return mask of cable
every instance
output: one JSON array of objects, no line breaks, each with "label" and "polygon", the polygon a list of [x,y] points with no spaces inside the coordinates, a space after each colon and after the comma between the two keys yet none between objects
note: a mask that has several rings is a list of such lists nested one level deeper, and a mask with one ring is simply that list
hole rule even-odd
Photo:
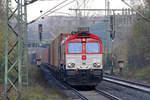
[{"label": "cable", "polygon": [[52,8],[43,14],[33,20],[28,23],[29,24],[33,23],[34,22],[42,17],[46,16],[44,15],[48,13],[62,4],[68,1],[69,0],[64,0],[64,1]]},{"label": "cable", "polygon": [[53,11],[49,13],[42,17],[48,16],[48,15],[53,13],[58,10],[74,2],[76,0],[72,0],[72,1],[59,8],[54,10],[55,11]]},{"label": "cable", "polygon": [[[84,0],[80,6],[79,4],[79,8],[84,4]],[[85,1],[86,3],[86,0]]]},{"label": "cable", "polygon": [[90,0],[87,0],[85,4],[85,5],[89,5],[88,4]]},{"label": "cable", "polygon": [[[83,1],[78,7],[79,10],[82,6],[83,4],[84,6],[84,10],[85,8],[85,3],[89,0],[83,0]],[[80,12],[81,14],[81,11]],[[85,13],[84,14],[85,16]]]},{"label": "cable", "polygon": [[65,14],[71,16],[73,16],[71,14],[63,12],[56,12],[54,13]]},{"label": "cable", "polygon": [[149,22],[150,22],[150,19],[146,17],[140,12],[136,9],[134,8],[126,2],[124,1],[126,0],[120,0],[123,2],[132,9],[137,13],[145,20]]}]

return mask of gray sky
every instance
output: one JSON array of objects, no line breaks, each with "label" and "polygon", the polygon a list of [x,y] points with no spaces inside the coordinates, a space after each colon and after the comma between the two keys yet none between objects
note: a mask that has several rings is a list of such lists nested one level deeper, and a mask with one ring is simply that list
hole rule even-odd
[{"label": "gray sky", "polygon": [[[43,13],[47,11],[57,5],[61,2],[65,0],[53,0],[49,1],[47,0],[45,1],[38,1],[32,4],[28,5],[28,9],[27,7],[28,13],[28,22],[36,18],[41,15],[40,10],[44,11],[43,12]],[[104,9],[105,7],[105,0],[86,0],[89,1],[86,7],[87,8],[100,9]],[[127,6],[120,0],[110,0],[110,8],[117,8],[115,9],[123,8],[127,8]],[[72,14],[75,12],[71,11],[67,10],[70,8],[75,8],[76,6],[76,2],[74,2],[65,7],[57,11],[58,12],[60,12]],[[52,13],[54,14],[50,14],[53,15],[55,14],[55,15],[59,13]],[[68,0],[68,2],[72,1],[73,0]],[[82,5],[81,9],[83,7]],[[81,1],[82,1],[83,0],[79,0]],[[130,0],[125,0],[128,1]],[[82,4],[81,2],[79,3]]]}]

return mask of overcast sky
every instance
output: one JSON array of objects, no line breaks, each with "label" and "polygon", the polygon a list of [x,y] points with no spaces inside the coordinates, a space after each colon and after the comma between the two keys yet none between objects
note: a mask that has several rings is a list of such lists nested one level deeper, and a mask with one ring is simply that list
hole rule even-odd
[{"label": "overcast sky", "polygon": [[[41,9],[43,12],[43,13],[47,11],[57,5],[61,2],[65,0],[47,0],[45,1],[38,1],[32,4],[28,5],[27,9],[28,11],[28,22],[36,18],[41,14],[40,11]],[[100,9],[104,9],[105,7],[105,0],[87,0],[85,1],[89,1],[86,7],[87,8]],[[120,0],[110,0],[110,8],[114,9],[113,8],[119,9],[122,8],[127,8],[127,6]],[[76,2],[74,2],[57,11],[58,12],[60,12],[72,14],[74,12],[72,11],[67,10],[70,8],[75,8],[76,6]],[[65,3],[67,3],[73,0],[67,0],[69,1]],[[79,5],[82,4],[80,1]],[[55,13],[55,14],[59,14],[57,13]],[[82,1],[84,0],[79,0]],[[125,0],[128,1],[130,0]],[[54,16],[54,12],[53,14]]]}]

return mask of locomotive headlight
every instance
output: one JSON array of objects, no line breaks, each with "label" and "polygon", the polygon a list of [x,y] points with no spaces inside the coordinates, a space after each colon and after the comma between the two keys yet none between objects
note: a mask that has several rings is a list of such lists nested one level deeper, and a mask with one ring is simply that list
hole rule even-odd
[{"label": "locomotive headlight", "polygon": [[70,68],[74,68],[75,66],[75,64],[73,63],[69,63],[68,66]]},{"label": "locomotive headlight", "polygon": [[101,67],[101,63],[94,63],[93,66],[94,67],[98,68]]}]

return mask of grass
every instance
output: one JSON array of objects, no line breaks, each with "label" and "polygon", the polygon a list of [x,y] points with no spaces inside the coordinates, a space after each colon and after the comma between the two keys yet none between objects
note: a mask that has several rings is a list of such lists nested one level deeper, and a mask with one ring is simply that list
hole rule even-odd
[{"label": "grass", "polygon": [[[68,98],[64,93],[57,88],[55,87],[47,87],[47,85],[43,79],[41,72],[34,66],[29,66],[30,69],[29,74],[29,88],[27,89],[23,88],[23,95],[22,93],[23,100],[29,100],[46,99],[53,99]],[[4,59],[5,43],[4,45],[5,39],[5,23],[0,17],[0,36],[1,34],[0,39],[0,100],[1,100],[5,99],[3,97],[4,87],[3,82],[4,84],[4,73],[1,72],[4,72]],[[9,95],[11,98],[11,100],[15,100],[17,99],[16,92],[17,91],[11,90],[11,93],[10,91]],[[12,35],[8,36],[10,37],[9,40],[11,41],[9,45],[9,47],[12,43],[13,45],[13,40]],[[70,98],[69,100],[71,100]]]},{"label": "grass", "polygon": [[4,43],[5,39],[4,41],[5,37],[5,33],[4,35],[5,31],[5,23],[0,17],[0,100],[3,100],[3,95],[2,94],[4,90],[3,86],[4,87],[3,83],[4,81],[4,52],[5,54],[4,50],[5,52],[4,48],[5,44]]},{"label": "grass", "polygon": [[124,73],[123,77],[125,77],[127,79],[136,80],[140,80],[145,82],[150,83],[150,66],[146,66],[148,67],[144,67],[139,69],[129,69],[131,70],[127,69],[129,70],[124,70],[124,72],[123,75]]},{"label": "grass", "polygon": [[[123,69],[123,74],[121,76],[122,77],[126,79],[133,80],[140,80],[146,82],[150,84],[150,65],[142,68],[136,69],[130,69],[127,67]],[[119,74],[119,68],[117,68],[115,67],[114,71],[115,75],[120,76],[120,75]],[[111,72],[111,70],[107,70],[104,72],[109,73]]]},{"label": "grass", "polygon": [[[115,67],[114,66],[114,70],[113,70],[116,76],[119,72],[119,68]],[[110,74],[111,72],[111,67],[109,70],[105,70],[105,74],[106,73]]]},{"label": "grass", "polygon": [[[22,100],[43,100],[50,99],[55,100],[55,99],[59,100],[57,99],[61,99],[63,98],[65,100],[69,98],[60,92],[62,91],[60,91],[56,88],[48,88],[47,86],[47,88],[40,85],[36,85],[34,86],[30,86],[27,88],[24,87],[22,93]],[[17,96],[19,95],[17,95],[15,90],[12,90],[8,95],[10,96],[8,97],[12,99],[10,100],[17,100]],[[0,95],[0,100],[3,100],[3,94]],[[4,90],[3,88],[0,88],[0,92],[1,94]],[[71,100],[72,100],[72,98],[68,99]]]},{"label": "grass", "polygon": [[150,82],[150,67],[145,67],[147,68],[144,68],[136,72],[138,73],[135,74],[135,78],[139,80],[143,80],[148,82],[149,84]]},{"label": "grass", "polygon": [[3,100],[3,94],[2,94],[4,90],[1,84],[0,86],[0,100]]},{"label": "grass", "polygon": [[[24,87],[23,86],[22,96],[22,100],[46,100],[50,99],[55,100],[61,99],[66,100],[72,100],[72,97],[67,97],[65,93],[62,92],[65,92],[59,89],[60,88],[54,87],[56,86],[52,84],[52,87],[51,84],[47,84],[43,77],[43,76],[40,70],[35,66],[30,66],[29,69],[29,84],[28,88]],[[12,100],[17,100],[17,95],[15,90],[14,89],[8,94],[11,99]],[[0,85],[0,95],[0,100],[3,100],[3,95],[1,93],[3,93],[4,92],[3,85]]]},{"label": "grass", "polygon": [[[66,100],[68,97],[64,94],[62,90],[59,89],[52,84],[52,87],[51,84],[46,84],[48,83],[44,80],[42,72],[36,67],[35,66],[31,66],[30,69],[31,72],[28,73],[30,73],[29,76],[30,77],[29,84],[30,82],[28,89],[24,89],[23,96],[23,100],[38,100],[53,99],[62,99],[62,98]],[[68,99],[71,100],[71,99],[72,98]]]},{"label": "grass", "polygon": [[46,99],[58,99],[62,98],[60,94],[59,96],[58,92],[57,94],[56,91],[52,91],[52,89],[49,90],[39,85],[38,85],[34,87],[30,87],[26,90],[24,90],[23,96],[23,100],[31,100]]}]

